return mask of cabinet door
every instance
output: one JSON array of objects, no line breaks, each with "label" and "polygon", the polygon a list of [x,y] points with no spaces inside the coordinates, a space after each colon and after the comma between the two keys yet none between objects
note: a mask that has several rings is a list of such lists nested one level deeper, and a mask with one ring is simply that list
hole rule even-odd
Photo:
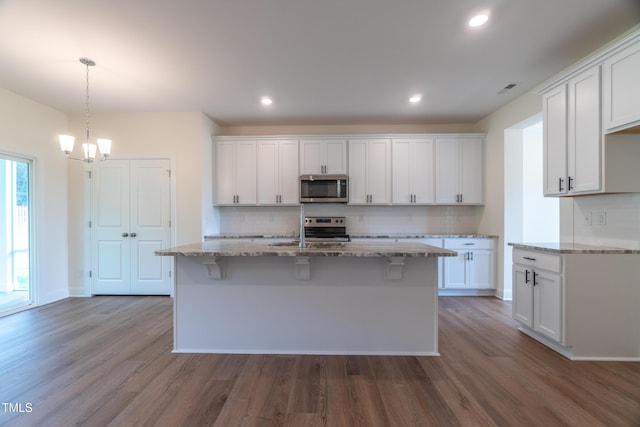
[{"label": "cabinet door", "polygon": [[249,205],[256,204],[256,143],[253,141],[236,141],[235,173],[237,204]]},{"label": "cabinet door", "polygon": [[329,140],[325,141],[324,154],[324,164],[326,173],[331,174],[347,174],[347,142],[344,140],[335,140],[337,141]]},{"label": "cabinet door", "polygon": [[532,270],[526,267],[514,263],[513,268],[513,277],[512,281],[513,285],[513,307],[512,305],[514,319],[529,327],[533,327],[533,299]]},{"label": "cabinet door", "polygon": [[458,203],[459,187],[458,182],[460,170],[459,151],[459,145],[457,140],[453,139],[437,139],[436,144],[436,193],[435,197],[436,203],[445,204],[454,204]]},{"label": "cabinet door", "polygon": [[389,204],[391,200],[390,192],[391,162],[390,140],[371,140],[367,142],[367,188],[370,195],[370,203],[375,204]]},{"label": "cabinet door", "polygon": [[367,146],[365,141],[349,141],[349,148],[349,204],[364,204],[368,202],[367,183]]},{"label": "cabinet door", "polygon": [[599,191],[601,187],[601,142],[602,136],[600,124],[601,120],[600,101],[600,67],[596,66],[571,80],[568,85],[568,97],[569,101],[568,112],[568,191],[572,193],[581,193]]},{"label": "cabinet door", "polygon": [[235,182],[235,146],[233,142],[217,142],[215,149],[216,156],[215,161],[215,169],[214,173],[215,179],[216,199],[216,204],[224,205],[234,203],[234,197],[236,193]]},{"label": "cabinet door", "polygon": [[299,158],[300,174],[318,174],[322,173],[322,168],[324,164],[324,142],[321,140],[300,140],[300,156]]},{"label": "cabinet door", "polygon": [[493,251],[489,250],[476,250],[471,252],[471,259],[468,263],[469,275],[469,288],[478,289],[489,289],[497,287],[494,282],[494,262]]},{"label": "cabinet door", "polygon": [[414,201],[412,199],[413,193],[413,183],[411,165],[414,163],[412,159],[412,142],[408,140],[394,140],[392,143],[392,203],[397,204],[410,204]]},{"label": "cabinet door", "polygon": [[277,197],[279,193],[279,156],[278,141],[258,141],[257,146],[257,204],[273,204],[277,203]]},{"label": "cabinet door", "polygon": [[483,164],[484,160],[483,155],[483,141],[479,138],[460,142],[460,188],[461,202],[468,204],[479,204],[483,202]]},{"label": "cabinet door", "polygon": [[604,126],[607,132],[619,130],[632,126],[640,124],[640,81],[638,77],[640,73],[640,43],[636,43],[613,56],[604,63]]},{"label": "cabinet door", "polygon": [[559,195],[567,193],[567,93],[566,86],[562,85],[550,92],[543,95],[543,124],[544,178],[544,192],[545,196],[552,195]]},{"label": "cabinet door", "polygon": [[284,204],[299,205],[299,194],[298,141],[280,141],[279,146],[279,191],[280,199],[279,203]]},{"label": "cabinet door", "polygon": [[541,271],[535,271],[535,285],[533,288],[533,297],[535,310],[533,316],[534,323],[533,329],[559,342],[562,342],[562,283],[561,276]]},{"label": "cabinet door", "polygon": [[414,197],[414,203],[421,204],[431,204],[435,202],[434,189],[434,179],[435,175],[434,164],[434,144],[432,139],[426,140],[418,140],[413,142],[413,147],[410,166],[411,167],[412,185]]},{"label": "cabinet door", "polygon": [[458,255],[455,257],[444,257],[444,289],[469,288],[467,277],[468,273],[467,268],[467,252],[457,251]]}]

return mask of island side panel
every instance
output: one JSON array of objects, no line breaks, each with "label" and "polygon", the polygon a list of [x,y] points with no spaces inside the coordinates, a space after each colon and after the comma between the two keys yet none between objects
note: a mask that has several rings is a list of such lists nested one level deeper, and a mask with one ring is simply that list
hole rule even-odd
[{"label": "island side panel", "polygon": [[437,257],[406,257],[401,280],[391,281],[385,279],[387,257],[311,257],[311,281],[296,280],[295,257],[224,257],[219,261],[223,272],[221,280],[210,279],[202,257],[177,256],[176,269],[174,352],[231,353],[437,355]]}]

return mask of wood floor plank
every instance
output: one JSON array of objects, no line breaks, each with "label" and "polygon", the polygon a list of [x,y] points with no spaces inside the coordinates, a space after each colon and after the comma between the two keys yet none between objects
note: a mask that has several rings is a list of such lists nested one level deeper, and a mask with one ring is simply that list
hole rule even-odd
[{"label": "wood floor plank", "polygon": [[[441,297],[439,311],[440,357],[182,354],[172,353],[172,300],[166,297],[104,297],[69,299],[0,319],[0,401],[13,406],[0,409],[0,425],[15,426],[197,426],[447,426],[640,427],[640,363],[620,362],[572,362],[519,332],[511,316],[511,304],[494,298],[470,297]],[[31,412],[19,412],[17,404],[30,406]]]}]

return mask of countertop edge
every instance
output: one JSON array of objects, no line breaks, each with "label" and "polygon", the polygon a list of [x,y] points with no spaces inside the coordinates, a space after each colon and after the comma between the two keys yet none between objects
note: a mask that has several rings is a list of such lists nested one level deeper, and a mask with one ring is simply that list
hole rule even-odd
[{"label": "countertop edge", "polygon": [[635,255],[640,254],[640,249],[633,249],[586,245],[574,244],[540,243],[518,243],[510,242],[507,244],[515,249],[531,250],[541,252],[556,254],[630,254]]},{"label": "countertop edge", "polygon": [[457,252],[450,250],[417,243],[408,243],[404,244],[396,243],[347,243],[342,247],[331,247],[299,248],[295,246],[271,246],[265,243],[256,242],[238,243],[220,241],[222,242],[207,242],[182,246],[155,251],[155,255],[162,256],[209,257],[272,256],[288,257],[321,256],[352,257],[440,257],[457,256]]},{"label": "countertop edge", "polygon": [[[418,239],[441,238],[475,238],[498,239],[500,236],[487,234],[462,233],[452,234],[430,234],[412,233],[410,234],[350,234],[350,237],[354,239]],[[253,234],[249,235],[235,234],[222,234],[218,235],[207,235],[203,236],[204,241],[213,240],[223,240],[227,239],[231,240],[236,239],[297,239],[298,235],[279,235],[275,234],[271,235],[257,235]]]}]

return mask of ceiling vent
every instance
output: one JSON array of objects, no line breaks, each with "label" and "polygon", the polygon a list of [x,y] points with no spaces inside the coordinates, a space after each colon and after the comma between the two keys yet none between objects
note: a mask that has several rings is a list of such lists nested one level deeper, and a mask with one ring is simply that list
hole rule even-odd
[{"label": "ceiling vent", "polygon": [[502,94],[512,89],[517,86],[517,83],[510,83],[507,85],[502,89],[498,92],[498,94]]}]

